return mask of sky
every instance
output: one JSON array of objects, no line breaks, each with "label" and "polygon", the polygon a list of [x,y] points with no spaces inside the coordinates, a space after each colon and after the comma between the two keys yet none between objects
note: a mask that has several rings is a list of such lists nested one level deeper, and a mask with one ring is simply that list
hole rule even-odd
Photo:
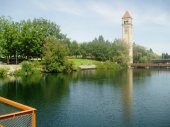
[{"label": "sky", "polygon": [[71,40],[75,40],[80,43],[90,41],[99,36],[99,35],[103,35],[106,40],[114,41],[112,40],[117,39],[122,38],[122,32],[121,19],[126,10],[128,10],[133,19],[133,41],[137,44],[144,46],[149,49],[152,48],[156,53],[160,54],[164,52],[170,53],[170,0],[0,0],[0,16],[10,16],[15,21],[37,18],[41,17],[49,20],[54,22],[60,26],[61,32],[67,35]]}]

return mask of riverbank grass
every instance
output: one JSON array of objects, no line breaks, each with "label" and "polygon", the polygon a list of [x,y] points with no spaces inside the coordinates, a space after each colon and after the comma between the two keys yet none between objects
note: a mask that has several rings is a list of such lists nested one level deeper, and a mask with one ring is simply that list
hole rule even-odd
[{"label": "riverbank grass", "polygon": [[[20,69],[14,69],[16,70],[12,69],[0,68],[0,77],[4,77],[8,75],[21,76],[25,76],[29,75],[36,74],[43,72],[46,72],[43,70],[43,66],[41,62],[35,61],[33,62],[25,61],[20,64]],[[69,57],[68,62],[69,65],[66,66],[70,67],[71,66],[73,71],[75,71],[79,70],[81,65],[88,65],[86,66],[95,65],[96,67],[96,69],[106,69],[104,70],[110,69],[116,71],[117,71],[121,70],[126,69],[126,65],[122,65],[109,61],[104,61],[106,62],[93,60],[87,59],[70,59]],[[10,66],[12,65],[7,65],[5,66],[11,68]],[[68,68],[67,70],[69,70]]]},{"label": "riverbank grass", "polygon": [[101,61],[92,60],[86,59],[69,59],[69,61],[71,61],[76,69],[78,69],[80,65],[96,65],[96,68],[99,69],[107,69],[120,70],[125,68],[124,64],[123,66],[115,63],[114,62],[106,61],[105,62]]}]

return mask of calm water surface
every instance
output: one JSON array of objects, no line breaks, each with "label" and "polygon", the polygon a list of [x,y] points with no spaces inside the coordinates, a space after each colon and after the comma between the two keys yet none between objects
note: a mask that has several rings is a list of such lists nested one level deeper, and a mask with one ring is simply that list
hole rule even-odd
[{"label": "calm water surface", "polygon": [[170,127],[170,71],[160,71],[138,70],[130,70],[122,72],[118,72],[99,70],[93,70],[87,71],[75,72],[71,74],[45,75],[26,77],[17,80],[7,79],[0,80],[0,95],[9,99],[37,108],[37,127]]}]

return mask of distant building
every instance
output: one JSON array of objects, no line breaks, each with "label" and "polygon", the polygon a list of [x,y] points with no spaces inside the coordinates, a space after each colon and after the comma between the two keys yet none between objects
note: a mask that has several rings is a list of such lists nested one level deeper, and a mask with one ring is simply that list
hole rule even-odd
[{"label": "distant building", "polygon": [[130,12],[126,11],[122,18],[122,38],[125,42],[129,44],[129,55],[130,61],[129,59],[129,64],[132,64],[133,62],[133,46],[132,31],[132,18],[129,13]]}]

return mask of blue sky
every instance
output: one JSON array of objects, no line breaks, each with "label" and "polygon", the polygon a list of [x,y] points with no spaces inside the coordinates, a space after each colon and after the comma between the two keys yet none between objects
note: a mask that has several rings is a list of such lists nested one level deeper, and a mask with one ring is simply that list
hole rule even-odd
[{"label": "blue sky", "polygon": [[142,45],[148,48],[152,48],[156,52],[160,54],[163,52],[167,52],[170,54],[170,0],[0,0],[0,16],[8,16],[12,17],[15,21],[19,21],[25,19],[30,19],[42,17],[49,20],[56,22],[60,27],[62,32],[66,34],[70,38],[79,42],[89,41],[100,35],[103,35],[105,39],[112,41],[116,38],[122,38],[121,18],[126,10],[128,10],[133,18],[133,39],[135,43]]}]

